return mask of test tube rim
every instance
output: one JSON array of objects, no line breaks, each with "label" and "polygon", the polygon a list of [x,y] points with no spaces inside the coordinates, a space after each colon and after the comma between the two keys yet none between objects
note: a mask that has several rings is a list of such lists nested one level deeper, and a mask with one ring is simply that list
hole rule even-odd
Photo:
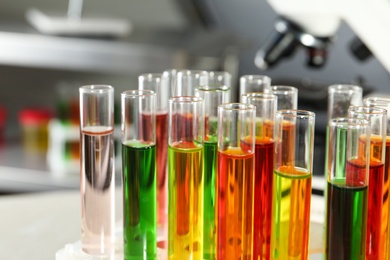
[{"label": "test tube rim", "polygon": [[157,79],[158,77],[160,82],[163,75],[163,73],[144,73],[140,75],[139,74],[138,79],[144,78],[144,77],[148,79],[156,78]]},{"label": "test tube rim", "polygon": [[256,107],[254,105],[246,103],[225,103],[219,105],[218,108],[222,110],[222,109],[226,111],[255,111]]},{"label": "test tube rim", "polygon": [[272,78],[266,75],[252,74],[246,74],[248,75],[244,75],[240,77],[240,83],[243,80],[260,80],[265,81],[265,80],[269,83],[271,83]]},{"label": "test tube rim", "polygon": [[351,126],[357,127],[361,126],[364,127],[369,125],[369,124],[368,120],[360,118],[342,117],[337,117],[339,118],[334,118],[329,120],[329,125],[342,128],[347,129]]},{"label": "test tube rim", "polygon": [[296,109],[284,109],[280,110],[277,110],[276,113],[277,116],[289,117],[302,118],[315,118],[315,114],[313,111]]},{"label": "test tube rim", "polygon": [[270,88],[271,93],[286,94],[290,93],[294,93],[294,94],[298,93],[298,89],[296,87],[287,85],[272,85]]},{"label": "test tube rim", "polygon": [[231,88],[225,85],[205,85],[197,88],[196,90],[206,92],[228,92],[230,89]]},{"label": "test tube rim", "polygon": [[169,98],[169,103],[175,103],[173,102],[182,103],[198,103],[203,101],[204,99],[200,97],[196,96],[173,96]]},{"label": "test tube rim", "polygon": [[[156,95],[156,92],[152,91],[153,90],[138,89],[136,90],[128,90],[121,93],[122,98],[144,98],[151,97]],[[137,93],[139,94],[136,94]]]},{"label": "test tube rim", "polygon": [[[360,115],[387,115],[387,109],[381,107],[375,106],[350,106],[348,109],[348,114],[352,113],[356,113]],[[364,110],[362,111],[355,111],[357,110]],[[370,110],[371,112],[366,111],[366,110]]]},{"label": "test tube rim", "polygon": [[[368,97],[364,98],[363,103],[366,106],[389,106],[390,104],[390,97],[382,97],[374,96],[372,97]],[[372,102],[374,103],[367,104],[367,102]]]},{"label": "test tube rim", "polygon": [[363,91],[362,87],[358,86],[359,85],[347,84],[333,84],[328,87],[328,92],[329,94],[336,93],[344,93],[357,92],[362,93]]},{"label": "test tube rim", "polygon": [[85,85],[80,87],[79,90],[81,93],[85,93],[100,94],[109,92],[114,90],[114,89],[111,85],[101,84],[93,84],[89,85]]},{"label": "test tube rim", "polygon": [[229,80],[233,77],[232,76],[231,73],[230,73],[226,71],[209,71],[209,77],[211,74],[212,78],[214,76],[227,76]]},{"label": "test tube rim", "polygon": [[261,92],[247,92],[249,93],[245,93],[241,94],[241,97],[245,97],[249,99],[249,98],[255,100],[265,100],[263,99],[270,100],[277,100],[277,96],[271,93]]},{"label": "test tube rim", "polygon": [[187,70],[184,69],[176,71],[176,78],[179,79],[184,76],[198,75],[200,75],[196,77],[201,77],[201,76],[209,78],[208,77],[208,72],[205,70]]}]

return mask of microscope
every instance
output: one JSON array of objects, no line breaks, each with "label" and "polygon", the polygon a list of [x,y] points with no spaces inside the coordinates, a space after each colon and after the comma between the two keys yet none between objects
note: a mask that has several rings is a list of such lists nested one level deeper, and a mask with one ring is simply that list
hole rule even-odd
[{"label": "microscope", "polygon": [[335,40],[335,35],[342,20],[347,23],[355,33],[357,37],[351,44],[351,51],[359,60],[364,60],[373,54],[389,73],[390,71],[390,0],[268,0],[268,2],[281,18],[275,23],[275,31],[272,36],[257,53],[255,57],[255,65],[261,69],[266,69],[271,67],[278,63],[282,59],[293,55],[297,48],[304,47],[307,51],[307,66],[317,68],[323,67],[326,63],[328,52],[332,44]]}]

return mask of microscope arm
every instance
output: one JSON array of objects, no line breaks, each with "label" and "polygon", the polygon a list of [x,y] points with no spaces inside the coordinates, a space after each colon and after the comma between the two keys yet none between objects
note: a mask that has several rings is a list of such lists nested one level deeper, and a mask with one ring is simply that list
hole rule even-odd
[{"label": "microscope arm", "polygon": [[346,12],[343,14],[343,18],[350,27],[367,47],[368,47],[373,54],[382,64],[389,73],[390,71],[390,1],[386,0],[360,0],[355,2],[354,5],[353,12]]},{"label": "microscope arm", "polygon": [[390,0],[268,0],[269,3],[278,14],[286,19],[291,21],[301,27],[307,33],[317,37],[330,37],[334,36],[340,24],[341,20],[345,21],[356,34],[390,73]]}]

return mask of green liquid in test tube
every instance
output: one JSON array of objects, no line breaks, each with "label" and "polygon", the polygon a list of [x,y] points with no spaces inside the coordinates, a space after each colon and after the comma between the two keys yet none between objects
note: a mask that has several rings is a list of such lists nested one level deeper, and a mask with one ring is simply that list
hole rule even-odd
[{"label": "green liquid in test tube", "polygon": [[216,249],[216,189],[217,167],[217,148],[218,124],[217,117],[219,104],[228,103],[230,99],[230,87],[231,75],[226,72],[213,72],[209,72],[208,80],[208,84],[200,87],[195,90],[196,95],[204,99],[205,109],[205,122],[204,159],[204,196],[203,203],[204,207],[203,224],[203,259],[215,259]]},{"label": "green liquid in test tube", "polygon": [[366,232],[367,218],[368,196],[368,161],[366,160],[368,152],[368,146],[360,141],[360,136],[367,136],[367,121],[344,118],[338,118],[329,120],[329,142],[328,157],[330,161],[328,163],[326,208],[325,251],[324,259],[365,259],[366,247]]},{"label": "green liquid in test tube", "polygon": [[156,145],[145,145],[141,143],[133,143],[129,142],[122,144],[123,168],[123,191],[125,200],[124,205],[124,238],[124,259],[157,259],[156,244],[156,165],[155,161],[156,155]]},{"label": "green liquid in test tube", "polygon": [[139,259],[157,259],[157,235],[156,192],[156,134],[155,130],[156,118],[156,107],[155,92],[148,90],[130,90],[122,93],[122,167],[123,193],[123,243],[124,259],[128,260]]}]

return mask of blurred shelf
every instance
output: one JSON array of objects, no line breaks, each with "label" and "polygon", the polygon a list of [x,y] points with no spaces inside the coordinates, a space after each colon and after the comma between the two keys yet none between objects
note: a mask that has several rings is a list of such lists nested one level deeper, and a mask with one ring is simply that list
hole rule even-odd
[{"label": "blurred shelf", "polygon": [[[2,144],[0,147],[0,193],[18,193],[35,192],[61,190],[78,190],[80,187],[80,176],[78,171],[65,173],[61,172],[54,172],[49,169],[47,159],[47,154],[45,153],[31,152],[24,150],[22,144],[15,142],[10,143]],[[121,180],[120,167],[116,159],[116,184],[117,186],[121,185]]]},{"label": "blurred shelf", "polygon": [[48,171],[43,171],[14,167],[0,166],[0,193],[22,193],[31,192],[52,191],[56,190],[79,189],[79,176],[69,176],[58,178],[54,176]]},{"label": "blurred shelf", "polygon": [[161,71],[172,68],[198,68],[214,70],[223,65],[231,49],[244,46],[244,41],[225,32],[215,31],[179,31],[159,30],[135,28],[128,37],[116,39],[110,38],[93,38],[71,37],[45,35],[37,32],[29,25],[8,25],[0,22],[0,64],[38,68],[69,70],[88,72],[121,73],[133,73],[138,74],[150,71]]},{"label": "blurred shelf", "polygon": [[46,154],[42,153],[30,152],[25,151],[20,143],[9,143],[1,145],[0,149],[0,192],[6,193],[32,192],[65,189],[74,189],[79,188],[79,174],[69,174],[61,176],[57,176],[49,171],[46,160]]}]

